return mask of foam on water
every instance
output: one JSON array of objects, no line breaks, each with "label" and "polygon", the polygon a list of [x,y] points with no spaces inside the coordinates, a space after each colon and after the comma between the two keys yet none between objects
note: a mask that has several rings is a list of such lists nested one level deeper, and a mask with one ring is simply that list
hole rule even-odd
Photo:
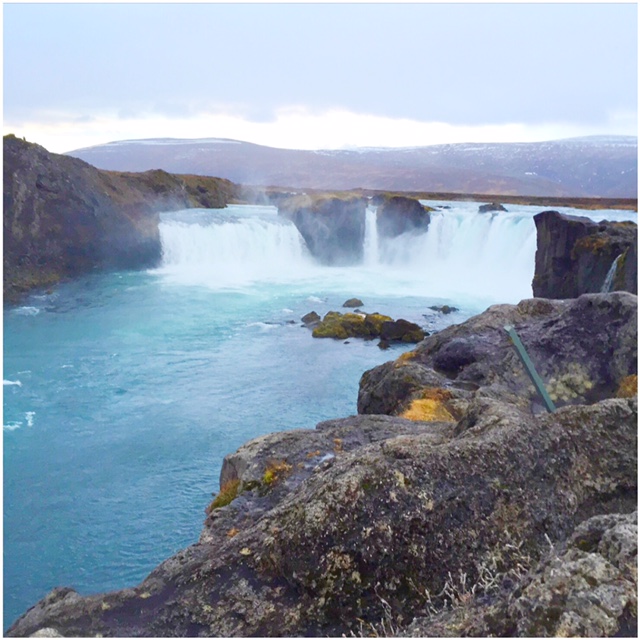
[{"label": "foam on water", "polygon": [[3,386],[16,386],[21,387],[23,383],[19,380],[11,381],[13,380],[7,380],[3,379]]},{"label": "foam on water", "polygon": [[40,313],[40,309],[34,306],[24,306],[13,309],[13,313],[19,315],[32,316],[36,315]]}]

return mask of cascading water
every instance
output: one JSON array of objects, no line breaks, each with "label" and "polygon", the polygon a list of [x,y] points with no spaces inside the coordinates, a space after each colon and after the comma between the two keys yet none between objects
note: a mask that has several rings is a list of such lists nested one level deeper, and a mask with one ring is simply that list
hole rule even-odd
[{"label": "cascading water", "polygon": [[305,244],[293,223],[278,217],[275,207],[252,206],[248,207],[230,207],[221,211],[203,210],[189,210],[163,215],[160,227],[163,257],[163,264],[160,272],[172,279],[183,284],[202,284],[217,288],[237,288],[259,281],[279,280],[286,279],[294,271],[299,274],[301,269],[310,268],[313,263]]},{"label": "cascading water", "polygon": [[[365,236],[365,265],[377,267],[382,273],[402,275],[402,279],[414,292],[443,297],[474,295],[506,301],[515,301],[530,296],[536,246],[536,234],[532,215],[503,213],[498,216],[480,214],[468,208],[460,207],[452,210],[431,212],[431,223],[425,233],[409,232],[393,238],[378,238],[375,232],[375,213],[367,212]],[[376,240],[375,249],[371,247],[374,236]]]},{"label": "cascading water", "polygon": [[379,237],[376,221],[376,208],[370,205],[366,211],[362,264],[348,267],[325,267],[316,262],[310,254],[303,239],[293,223],[278,216],[275,207],[236,205],[220,211],[188,210],[164,215],[160,227],[163,250],[163,265],[157,272],[176,283],[204,285],[214,289],[240,289],[260,283],[305,283],[313,287],[332,288],[351,281],[356,294],[432,296],[460,300],[469,296],[490,301],[514,302],[531,295],[535,250],[535,226],[531,215],[514,214],[486,215],[463,207],[431,213],[431,222],[426,232],[403,234],[394,238]]},{"label": "cascading water", "polygon": [[619,254],[612,263],[606,276],[603,284],[601,288],[601,293],[607,293],[611,291],[619,262],[621,259],[623,254]]},{"label": "cascading water", "polygon": [[363,260],[365,265],[370,266],[378,265],[379,260],[379,245],[377,225],[377,207],[370,205],[366,208],[365,227],[365,231],[363,253]]}]

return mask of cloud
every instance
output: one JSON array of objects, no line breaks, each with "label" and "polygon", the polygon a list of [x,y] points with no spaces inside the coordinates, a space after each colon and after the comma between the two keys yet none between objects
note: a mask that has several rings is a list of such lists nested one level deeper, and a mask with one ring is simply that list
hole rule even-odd
[{"label": "cloud", "polygon": [[187,138],[219,137],[236,139],[275,147],[299,149],[334,149],[354,147],[403,147],[462,142],[529,142],[598,134],[616,134],[637,135],[637,118],[633,111],[613,111],[601,125],[580,125],[573,123],[556,122],[462,125],[439,122],[387,117],[338,108],[321,110],[294,105],[277,109],[273,117],[253,119],[237,105],[211,111],[188,111],[171,117],[153,112],[123,111],[98,115],[50,113],[39,114],[37,120],[21,122],[5,122],[4,133],[13,133],[38,143],[55,152],[63,152],[116,140],[166,137]]}]

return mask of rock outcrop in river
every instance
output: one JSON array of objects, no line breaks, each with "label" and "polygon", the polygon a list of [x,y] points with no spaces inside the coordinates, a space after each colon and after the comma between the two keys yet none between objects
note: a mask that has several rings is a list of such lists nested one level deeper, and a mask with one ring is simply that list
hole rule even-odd
[{"label": "rock outcrop in river", "polygon": [[537,246],[533,284],[534,296],[559,299],[576,297],[584,293],[600,292],[614,261],[618,260],[610,290],[622,290],[637,293],[637,225],[632,222],[595,222],[585,217],[564,215],[554,211],[546,211],[534,216],[537,232]]},{"label": "rock outcrop in river", "polygon": [[[633,635],[637,630],[636,518],[637,484],[637,297],[628,293],[585,295],[575,300],[526,300],[517,305],[500,305],[422,341],[415,350],[362,376],[358,415],[321,423],[315,428],[276,433],[252,440],[224,460],[220,492],[209,506],[200,541],[159,565],[138,587],[84,598],[68,587],[54,590],[9,628],[8,636],[27,636],[44,629],[67,636],[183,636],[500,635]],[[560,407],[554,414],[541,411],[502,325],[514,324],[543,378],[555,389]]]},{"label": "rock outcrop in river", "polygon": [[420,232],[426,232],[430,223],[430,217],[429,213],[432,209],[421,204],[417,199],[401,196],[392,196],[390,197],[381,197],[372,199],[374,203],[380,201],[376,214],[376,221],[379,237],[384,238],[393,238],[404,233],[415,231]]},{"label": "rock outcrop in river", "polygon": [[342,197],[327,195],[313,195],[303,194],[285,198],[278,203],[279,213],[293,222],[304,239],[311,254],[323,264],[332,265],[346,265],[360,263],[363,257],[365,225],[366,199],[357,196],[349,195]]},{"label": "rock outcrop in river", "polygon": [[234,196],[237,186],[225,180],[195,176],[176,176],[159,170],[136,174],[102,171],[76,158],[50,153],[42,147],[8,135],[3,139],[4,213],[4,296],[10,300],[35,287],[51,285],[64,278],[86,273],[95,269],[124,269],[148,267],[158,262],[161,251],[158,226],[158,212],[191,207],[222,207]]}]

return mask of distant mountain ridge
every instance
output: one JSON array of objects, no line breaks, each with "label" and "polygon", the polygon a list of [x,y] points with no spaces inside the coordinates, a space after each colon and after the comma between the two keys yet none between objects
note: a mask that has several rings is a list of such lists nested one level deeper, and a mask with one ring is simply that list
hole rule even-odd
[{"label": "distant mountain ridge", "polygon": [[499,195],[637,198],[637,138],[632,136],[593,136],[532,143],[461,143],[399,148],[365,148],[317,151],[280,149],[231,139],[215,138],[186,139],[166,138],[118,141],[71,151],[66,154],[82,159],[101,169],[138,172],[153,169],[162,169],[172,173],[217,176],[245,185],[344,190],[361,188],[365,189],[465,193],[490,193]]}]

